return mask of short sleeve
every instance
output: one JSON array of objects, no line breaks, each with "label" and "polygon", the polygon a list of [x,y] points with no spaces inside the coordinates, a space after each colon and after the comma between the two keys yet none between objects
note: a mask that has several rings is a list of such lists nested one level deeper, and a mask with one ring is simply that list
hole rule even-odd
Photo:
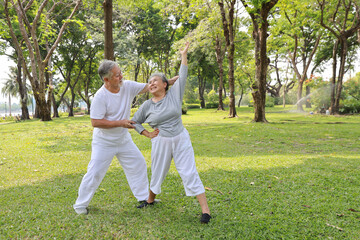
[{"label": "short sleeve", "polygon": [[98,95],[96,95],[93,100],[90,107],[90,118],[93,119],[102,119],[105,117],[106,111],[106,105],[103,98],[102,98]]},{"label": "short sleeve", "polygon": [[145,88],[146,84],[147,83],[140,83],[133,81],[126,81],[127,87],[129,88],[131,95],[131,97],[135,97],[137,95]]}]

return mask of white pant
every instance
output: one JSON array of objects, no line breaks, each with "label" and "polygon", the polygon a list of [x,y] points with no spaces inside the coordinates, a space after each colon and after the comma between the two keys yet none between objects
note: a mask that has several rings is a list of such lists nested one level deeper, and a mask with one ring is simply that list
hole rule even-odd
[{"label": "white pant", "polygon": [[147,168],[145,160],[140,151],[130,138],[129,140],[117,146],[105,146],[92,142],[92,151],[91,160],[88,166],[87,172],[84,176],[80,185],[78,193],[78,197],[75,204],[73,205],[74,209],[79,208],[86,208],[89,204],[96,190],[102,181],[110,165],[114,156],[116,156],[123,168],[128,182],[133,193],[137,200],[147,200],[148,196],[148,189],[149,185],[147,175]]},{"label": "white pant", "polygon": [[151,156],[152,162],[151,167],[152,173],[150,187],[151,191],[156,194],[161,193],[161,185],[165,178],[170,168],[172,158],[174,158],[174,163],[179,174],[182,179],[186,195],[189,196],[195,196],[204,193],[205,191],[204,187],[197,172],[195,162],[194,153],[189,134],[185,128],[184,131],[175,137],[164,137],[158,136],[152,139],[152,149]]}]

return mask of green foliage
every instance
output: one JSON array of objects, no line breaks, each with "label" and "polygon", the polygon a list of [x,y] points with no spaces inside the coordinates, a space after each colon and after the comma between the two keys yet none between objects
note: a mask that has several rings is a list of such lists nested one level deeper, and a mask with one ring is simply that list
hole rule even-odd
[{"label": "green foliage", "polygon": [[187,109],[200,109],[201,105],[200,107],[200,104],[190,103],[191,104],[186,104]]},{"label": "green foliage", "polygon": [[358,72],[355,77],[352,78],[346,81],[343,85],[343,94],[345,94],[349,97],[354,99],[355,100],[360,101],[360,72]]},{"label": "green foliage", "polygon": [[268,95],[266,97],[265,107],[274,107],[275,105],[275,98]]},{"label": "green foliage", "polygon": [[340,100],[340,105],[339,112],[342,114],[349,114],[360,113],[360,101],[355,99],[346,99],[341,101]]},{"label": "green foliage", "polygon": [[327,81],[326,81],[321,77],[311,76],[311,78],[305,81],[305,85],[311,87],[311,91],[310,98],[306,99],[306,100],[311,102],[315,111],[319,111],[322,108],[328,109],[330,107],[330,103],[331,99],[330,100],[331,92],[331,83]]}]

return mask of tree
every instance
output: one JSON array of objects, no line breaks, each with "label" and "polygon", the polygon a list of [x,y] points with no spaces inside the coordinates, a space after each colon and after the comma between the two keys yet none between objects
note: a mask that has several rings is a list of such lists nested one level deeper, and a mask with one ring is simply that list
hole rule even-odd
[{"label": "tree", "polygon": [[[23,67],[30,81],[40,116],[41,120],[46,121],[51,120],[50,109],[52,86],[46,84],[46,80],[45,73],[48,66],[48,62],[59,43],[66,27],[81,4],[81,0],[77,1],[72,11],[56,34],[55,40],[53,41],[49,51],[46,51],[45,58],[41,52],[45,49],[42,45],[44,40],[41,34],[47,26],[43,26],[43,19],[45,14],[47,19],[50,19],[49,15],[55,11],[55,9],[59,10],[58,6],[60,2],[54,2],[51,7],[48,6],[49,0],[44,0],[35,5],[35,1],[31,1],[26,4],[21,1],[11,4],[17,13],[18,21],[22,39],[18,38],[15,33],[13,25],[10,19],[9,10],[9,1],[5,0],[5,5],[4,9],[6,17],[7,24],[9,28],[11,36],[15,44],[15,48],[18,55],[23,64]],[[26,62],[24,50],[26,51],[30,58],[31,67],[27,67],[25,63]],[[26,45],[26,49],[21,48],[20,41],[24,41]],[[34,17],[29,18],[30,12],[34,12]],[[46,14],[42,13],[46,10]],[[46,36],[46,31],[44,35]]]},{"label": "tree", "polygon": [[229,106],[229,117],[236,117],[235,97],[234,93],[235,89],[234,84],[235,81],[234,76],[234,63],[235,41],[234,42],[235,37],[236,29],[234,25],[236,20],[235,13],[235,8],[236,0],[224,0],[227,5],[227,13],[226,11],[223,0],[218,2],[221,12],[223,29],[223,33],[226,40],[226,44],[228,52],[228,60],[229,70],[228,74],[229,92],[230,92],[229,97],[230,101]]},{"label": "tree", "polygon": [[[360,30],[360,5],[359,1],[348,0],[350,1],[317,0],[320,7],[321,15],[320,24],[326,29],[336,38],[336,41],[333,48],[333,74],[332,78],[331,101],[331,114],[338,114],[344,75],[345,73],[345,65],[349,46],[348,40]],[[340,65],[338,74],[336,74],[337,68],[337,54],[338,48],[340,51]]]},{"label": "tree", "polygon": [[255,82],[252,86],[253,91],[252,94],[254,100],[255,114],[253,121],[256,122],[267,122],[265,115],[265,110],[267,74],[267,69],[270,61],[267,55],[267,46],[268,28],[269,26],[268,21],[268,17],[271,9],[277,4],[278,0],[263,0],[259,1],[255,0],[241,0],[241,1],[249,14],[252,20],[253,26],[253,36],[255,43],[255,61],[256,67],[255,78]]},{"label": "tree", "polygon": [[[298,80],[297,101],[297,111],[303,111],[303,84],[309,77],[308,72],[314,56],[318,48],[322,36],[322,32],[317,21],[318,17],[318,13],[312,9],[316,9],[312,1],[282,1],[280,5],[283,21],[279,21],[280,28],[278,31],[283,33],[281,36],[286,38],[288,44],[285,45],[287,49],[292,66]],[[306,86],[306,100],[307,107],[311,107],[309,99],[310,91],[310,86]]]},{"label": "tree", "polygon": [[[16,81],[17,81],[19,88],[19,94],[22,114],[21,115],[22,120],[30,119],[28,108],[27,109],[28,96],[27,92],[28,92],[26,81],[26,74],[23,74],[22,63],[21,59],[17,56],[16,51],[12,52],[13,53],[8,54],[6,50],[10,47],[15,49],[15,47],[12,39],[7,28],[7,24],[5,22],[4,5],[0,5],[0,14],[1,18],[0,31],[0,38],[3,39],[5,44],[1,44],[1,54],[6,55],[16,63],[17,65]],[[19,38],[21,34],[17,26],[15,32]],[[16,26],[17,19],[13,17],[11,20],[14,25]],[[13,10],[11,15],[15,14]],[[22,47],[25,47],[23,43],[22,42]]]},{"label": "tree", "polygon": [[19,86],[16,80],[17,76],[15,67],[14,69],[13,67],[12,70],[10,74],[8,75],[8,79],[6,80],[4,85],[1,90],[1,93],[5,96],[7,95],[9,99],[9,114],[11,117],[11,97],[16,97],[18,94],[19,90]]}]

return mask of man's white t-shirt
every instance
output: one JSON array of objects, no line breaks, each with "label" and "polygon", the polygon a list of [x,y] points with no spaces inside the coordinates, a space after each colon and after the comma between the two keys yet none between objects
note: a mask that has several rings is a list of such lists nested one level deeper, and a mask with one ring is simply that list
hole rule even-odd
[{"label": "man's white t-shirt", "polygon": [[[143,90],[147,83],[140,83],[132,81],[127,81],[125,80],[120,88],[120,91],[117,93],[112,93],[106,89],[104,85],[97,91],[91,104],[90,113],[90,119],[104,119],[112,121],[117,120],[130,119],[130,110],[132,102],[134,98],[139,92]],[[93,143],[96,143],[108,145],[117,145],[122,143],[130,139],[130,135],[127,128],[118,127],[109,129],[99,128],[95,127],[93,133]]]}]

